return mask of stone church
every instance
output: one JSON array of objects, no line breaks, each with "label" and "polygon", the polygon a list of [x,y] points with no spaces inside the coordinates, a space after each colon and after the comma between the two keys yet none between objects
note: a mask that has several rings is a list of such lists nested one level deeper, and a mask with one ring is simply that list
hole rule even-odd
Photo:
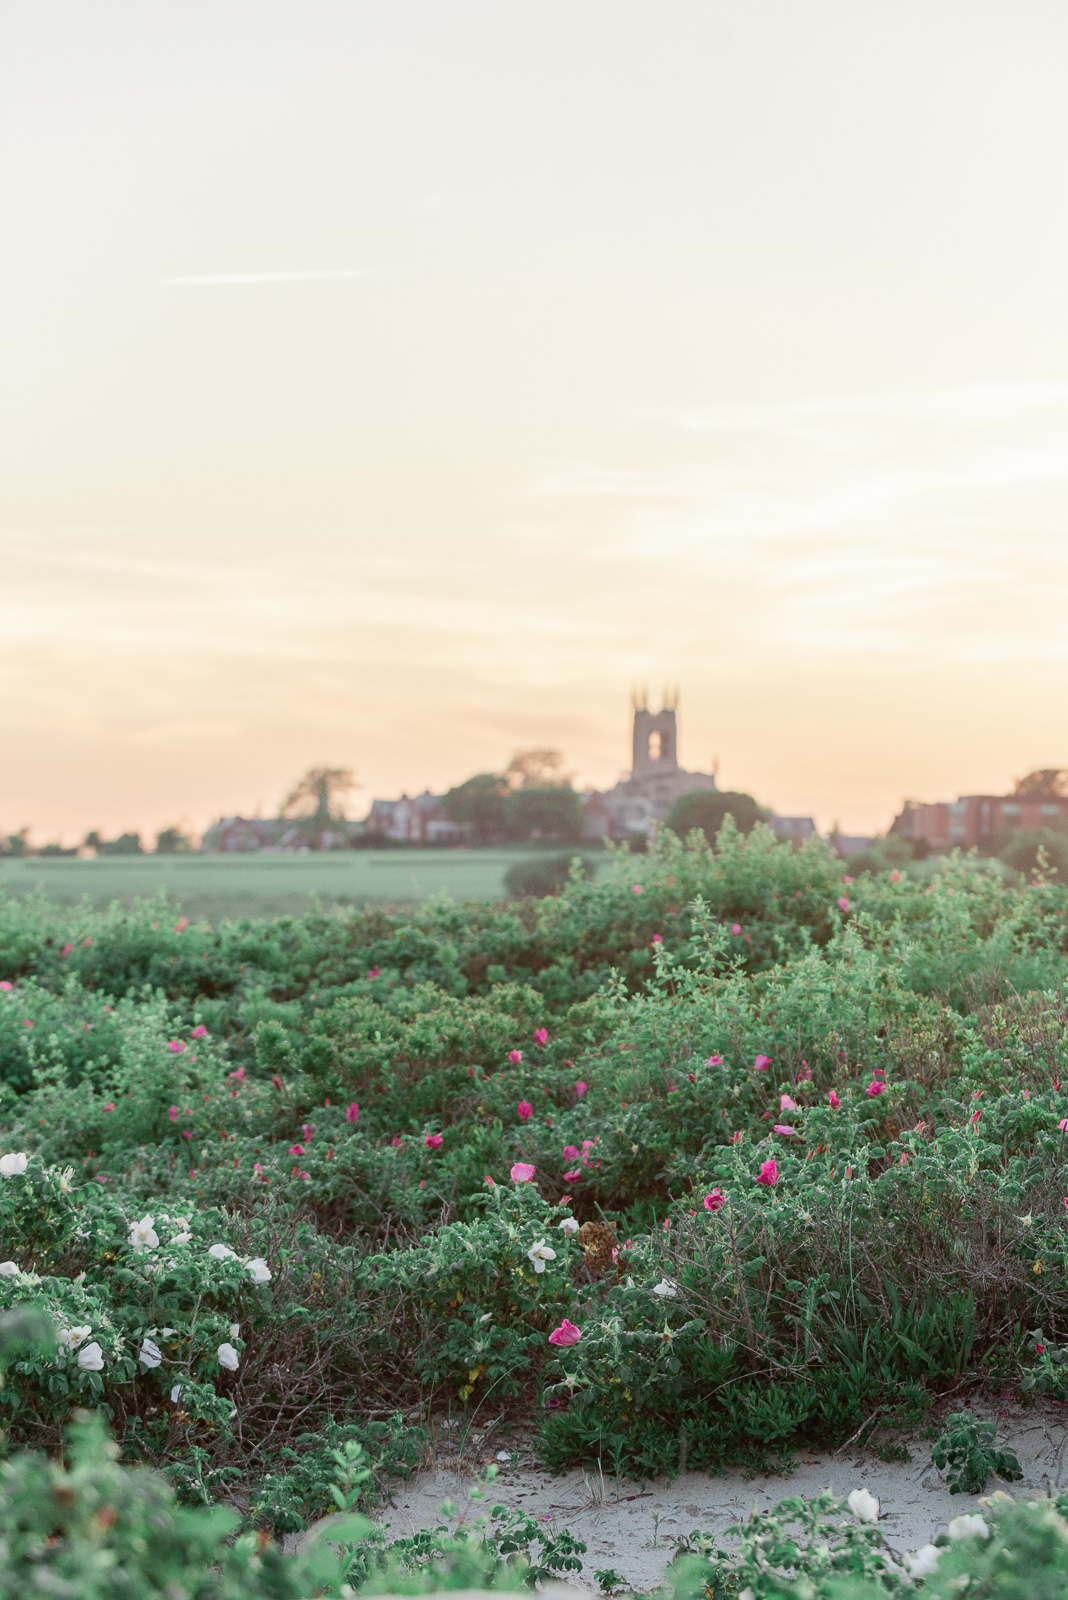
[{"label": "stone church", "polygon": [[610,790],[585,797],[586,834],[593,838],[607,833],[616,838],[648,833],[652,820],[664,821],[678,797],[696,790],[716,790],[714,775],[684,770],[678,763],[677,696],[666,698],[660,711],[651,712],[644,697],[633,701],[632,761],[631,772]]}]

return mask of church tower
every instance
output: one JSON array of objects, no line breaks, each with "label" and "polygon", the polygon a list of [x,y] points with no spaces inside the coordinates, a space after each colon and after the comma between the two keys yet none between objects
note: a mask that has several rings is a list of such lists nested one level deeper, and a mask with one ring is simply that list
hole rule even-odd
[{"label": "church tower", "polygon": [[665,695],[662,709],[656,713],[650,712],[644,694],[641,703],[634,699],[631,781],[665,777],[678,773],[676,708],[678,698]]}]

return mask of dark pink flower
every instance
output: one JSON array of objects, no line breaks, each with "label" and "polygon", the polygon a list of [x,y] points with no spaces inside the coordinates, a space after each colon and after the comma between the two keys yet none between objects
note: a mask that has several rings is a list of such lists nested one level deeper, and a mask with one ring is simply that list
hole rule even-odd
[{"label": "dark pink flower", "polygon": [[66,943],[61,947],[60,954],[64,957],[70,954],[74,947],[72,943]]},{"label": "dark pink flower", "polygon": [[186,1045],[184,1041],[176,1039],[169,1040],[168,1047],[170,1053],[177,1054],[182,1053],[186,1050]]},{"label": "dark pink flower", "polygon": [[557,1346],[572,1346],[578,1343],[581,1337],[581,1330],[565,1317],[560,1325],[551,1332],[548,1337],[548,1343]]},{"label": "dark pink flower", "polygon": [[367,975],[367,979],[374,979],[380,976],[380,970],[377,965],[368,970]]},{"label": "dark pink flower", "polygon": [[546,1047],[548,1040],[548,1030],[542,1027],[535,1030],[533,1037],[536,1044],[541,1047]]},{"label": "dark pink flower", "polygon": [[510,1170],[510,1176],[513,1181],[519,1183],[529,1182],[534,1177],[536,1169],[531,1163],[516,1162]]},{"label": "dark pink flower", "polygon": [[297,1143],[290,1147],[289,1146],[287,1153],[293,1155],[302,1155],[306,1153],[304,1148],[301,1144]]},{"label": "dark pink flower", "polygon": [[812,1077],[812,1071],[807,1061],[803,1060],[796,1080],[798,1082],[810,1081]]},{"label": "dark pink flower", "polygon": [[179,1114],[179,1109],[176,1105],[172,1105],[169,1109],[169,1117],[172,1122],[177,1122]]},{"label": "dark pink flower", "polygon": [[743,1136],[741,1131],[739,1130],[731,1134],[728,1142],[735,1143],[741,1142]]},{"label": "dark pink flower", "polygon": [[522,1061],[522,1053],[519,1049],[514,1049],[509,1052],[509,1060],[512,1065],[519,1065]]},{"label": "dark pink flower", "polygon": [[787,1094],[780,1095],[780,1110],[797,1110],[796,1102]]},{"label": "dark pink flower", "polygon": [[866,1093],[870,1097],[875,1097],[886,1091],[887,1085],[878,1079],[873,1077],[872,1082],[868,1085]]},{"label": "dark pink flower", "polygon": [[181,933],[188,925],[188,919],[184,914],[174,926],[173,931],[176,933]]},{"label": "dark pink flower", "polygon": [[22,1025],[27,1028],[34,1028],[34,1022],[28,1019],[24,1019]]},{"label": "dark pink flower", "polygon": [[577,1081],[574,1086],[574,1091],[577,1097],[581,1099],[586,1094],[588,1086],[584,1081]]},{"label": "dark pink flower", "polygon": [[0,980],[0,990],[5,991],[10,991],[13,987],[11,981],[7,980]]},{"label": "dark pink flower", "polygon": [[720,1189],[717,1186],[704,1197],[703,1205],[706,1210],[712,1212],[717,1211],[723,1207],[725,1203],[725,1197]]},{"label": "dark pink flower", "polygon": [[279,1091],[283,1090],[283,1083],[281,1079],[278,1075],[272,1075],[272,1084],[275,1089]]},{"label": "dark pink flower", "polygon": [[204,1024],[200,1024],[192,1030],[191,1039],[195,1039],[202,1038],[207,1036],[207,1029]]},{"label": "dark pink flower", "polygon": [[115,1102],[110,1102],[103,1108],[104,1112],[113,1112],[115,1109]]},{"label": "dark pink flower", "polygon": [[524,1122],[530,1119],[533,1113],[533,1109],[529,1102],[525,1100],[521,1100],[517,1106],[517,1115],[520,1121]]},{"label": "dark pink flower", "polygon": [[346,1121],[353,1124],[358,1121],[360,1113],[360,1109],[357,1102],[353,1101],[347,1108],[345,1114]]},{"label": "dark pink flower", "polygon": [[443,1135],[439,1133],[433,1133],[425,1137],[425,1146],[429,1149],[438,1149],[443,1143]]},{"label": "dark pink flower", "polygon": [[711,1067],[721,1065],[723,1062],[723,1058],[718,1054],[714,1054],[708,1058],[707,1065]]},{"label": "dark pink flower", "polygon": [[245,1070],[243,1065],[237,1069],[227,1074],[228,1078],[243,1082],[245,1078]]},{"label": "dark pink flower", "polygon": [[774,1132],[782,1136],[789,1137],[795,1135],[795,1130],[792,1126],[783,1124],[774,1125]]},{"label": "dark pink flower", "polygon": [[191,1131],[187,1130],[183,1130],[182,1137],[188,1140],[191,1140],[193,1136]]},{"label": "dark pink flower", "polygon": [[661,934],[655,934],[649,943],[653,946],[660,944],[663,942]]},{"label": "dark pink flower", "polygon": [[837,905],[840,910],[847,913],[850,909],[850,901],[844,896],[840,896],[837,901]]},{"label": "dark pink flower", "polygon": [[569,1145],[563,1148],[562,1155],[565,1160],[575,1160],[579,1158],[579,1149],[573,1145]]},{"label": "dark pink flower", "polygon": [[832,1088],[828,1094],[828,1103],[832,1109],[839,1109],[841,1103],[837,1092]]},{"label": "dark pink flower", "polygon": [[841,881],[846,884],[852,883],[854,881],[852,876],[848,875],[843,875]]},{"label": "dark pink flower", "polygon": [[771,1063],[771,1058],[763,1054],[759,1053],[755,1056],[754,1069],[758,1071],[764,1071]]},{"label": "dark pink flower", "polygon": [[730,930],[733,937],[742,934],[742,928],[740,924],[733,923]]},{"label": "dark pink flower", "polygon": [[641,884],[636,883],[631,886],[632,893],[639,895],[643,892],[643,888]]},{"label": "dark pink flower", "polygon": [[762,1163],[759,1174],[756,1181],[760,1184],[767,1186],[776,1186],[778,1179],[778,1173],[776,1161],[772,1159]]},{"label": "dark pink flower", "polygon": [[391,1145],[395,1148],[404,1148],[404,1140],[399,1136],[393,1136],[391,1140]]}]

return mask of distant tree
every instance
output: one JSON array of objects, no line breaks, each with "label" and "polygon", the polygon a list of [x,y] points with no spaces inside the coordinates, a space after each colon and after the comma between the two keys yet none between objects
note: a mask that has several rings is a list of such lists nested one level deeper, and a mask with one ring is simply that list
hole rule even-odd
[{"label": "distant tree", "polygon": [[731,815],[740,832],[749,833],[758,821],[766,820],[768,813],[751,795],[740,792],[698,790],[681,796],[675,803],[666,820],[666,826],[682,838],[695,828],[700,828],[711,845],[727,815]]},{"label": "distant tree", "polygon": [[139,833],[130,832],[122,834],[112,841],[104,841],[97,830],[93,830],[85,837],[85,847],[93,849],[98,856],[138,855],[144,853]]},{"label": "distant tree", "polygon": [[72,857],[77,855],[77,847],[65,848],[57,842],[49,842],[42,847],[39,853],[42,857]]},{"label": "distant tree", "polygon": [[27,854],[28,848],[28,838],[29,830],[25,827],[15,833],[0,837],[0,855],[23,856]]},{"label": "distant tree", "polygon": [[[564,888],[570,877],[572,858],[562,855],[558,856],[541,856],[515,863],[505,874],[504,885],[509,895],[515,898],[539,898],[558,893]],[[590,861],[581,857],[582,876],[588,880],[594,876],[594,868]]]},{"label": "distant tree", "polygon": [[320,767],[308,770],[290,792],[281,807],[280,816],[284,818],[327,820],[344,818],[343,797],[357,785],[352,770]]},{"label": "distant tree", "polygon": [[504,801],[505,825],[508,837],[518,840],[538,838],[563,841],[581,839],[583,819],[581,800],[570,784],[544,784],[537,786],[523,786],[512,791]]},{"label": "distant tree", "polygon": [[187,854],[192,852],[192,842],[188,835],[184,834],[176,826],[169,826],[157,833],[155,848],[155,854]]},{"label": "distant tree", "polygon": [[504,777],[490,773],[476,775],[448,791],[441,802],[449,820],[460,826],[469,827],[480,843],[494,842],[504,836],[507,823],[506,800],[509,794],[509,785]]},{"label": "distant tree", "polygon": [[1016,831],[1001,853],[1000,858],[1008,867],[1031,876],[1040,868],[1039,854],[1044,853],[1048,865],[1047,870],[1055,871],[1062,883],[1068,882],[1068,840],[1063,833],[1047,829],[1025,829]]},{"label": "distant tree", "polygon": [[563,758],[560,752],[548,748],[516,752],[509,763],[505,775],[511,788],[542,788],[570,783],[570,778],[561,772]]},{"label": "distant tree", "polygon": [[1016,782],[1013,795],[1019,798],[1040,800],[1041,799],[1051,800],[1068,796],[1068,769],[1037,769]]}]

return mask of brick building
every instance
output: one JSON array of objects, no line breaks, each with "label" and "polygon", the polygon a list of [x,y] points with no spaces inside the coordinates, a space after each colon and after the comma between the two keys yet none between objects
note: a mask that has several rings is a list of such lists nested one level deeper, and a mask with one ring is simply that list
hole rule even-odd
[{"label": "brick building", "polygon": [[891,828],[913,843],[925,843],[932,852],[976,848],[982,854],[997,854],[1010,834],[1019,829],[1055,828],[1068,824],[1068,799],[1051,796],[1017,796],[978,795],[963,796],[952,802],[926,803],[908,799]]}]

